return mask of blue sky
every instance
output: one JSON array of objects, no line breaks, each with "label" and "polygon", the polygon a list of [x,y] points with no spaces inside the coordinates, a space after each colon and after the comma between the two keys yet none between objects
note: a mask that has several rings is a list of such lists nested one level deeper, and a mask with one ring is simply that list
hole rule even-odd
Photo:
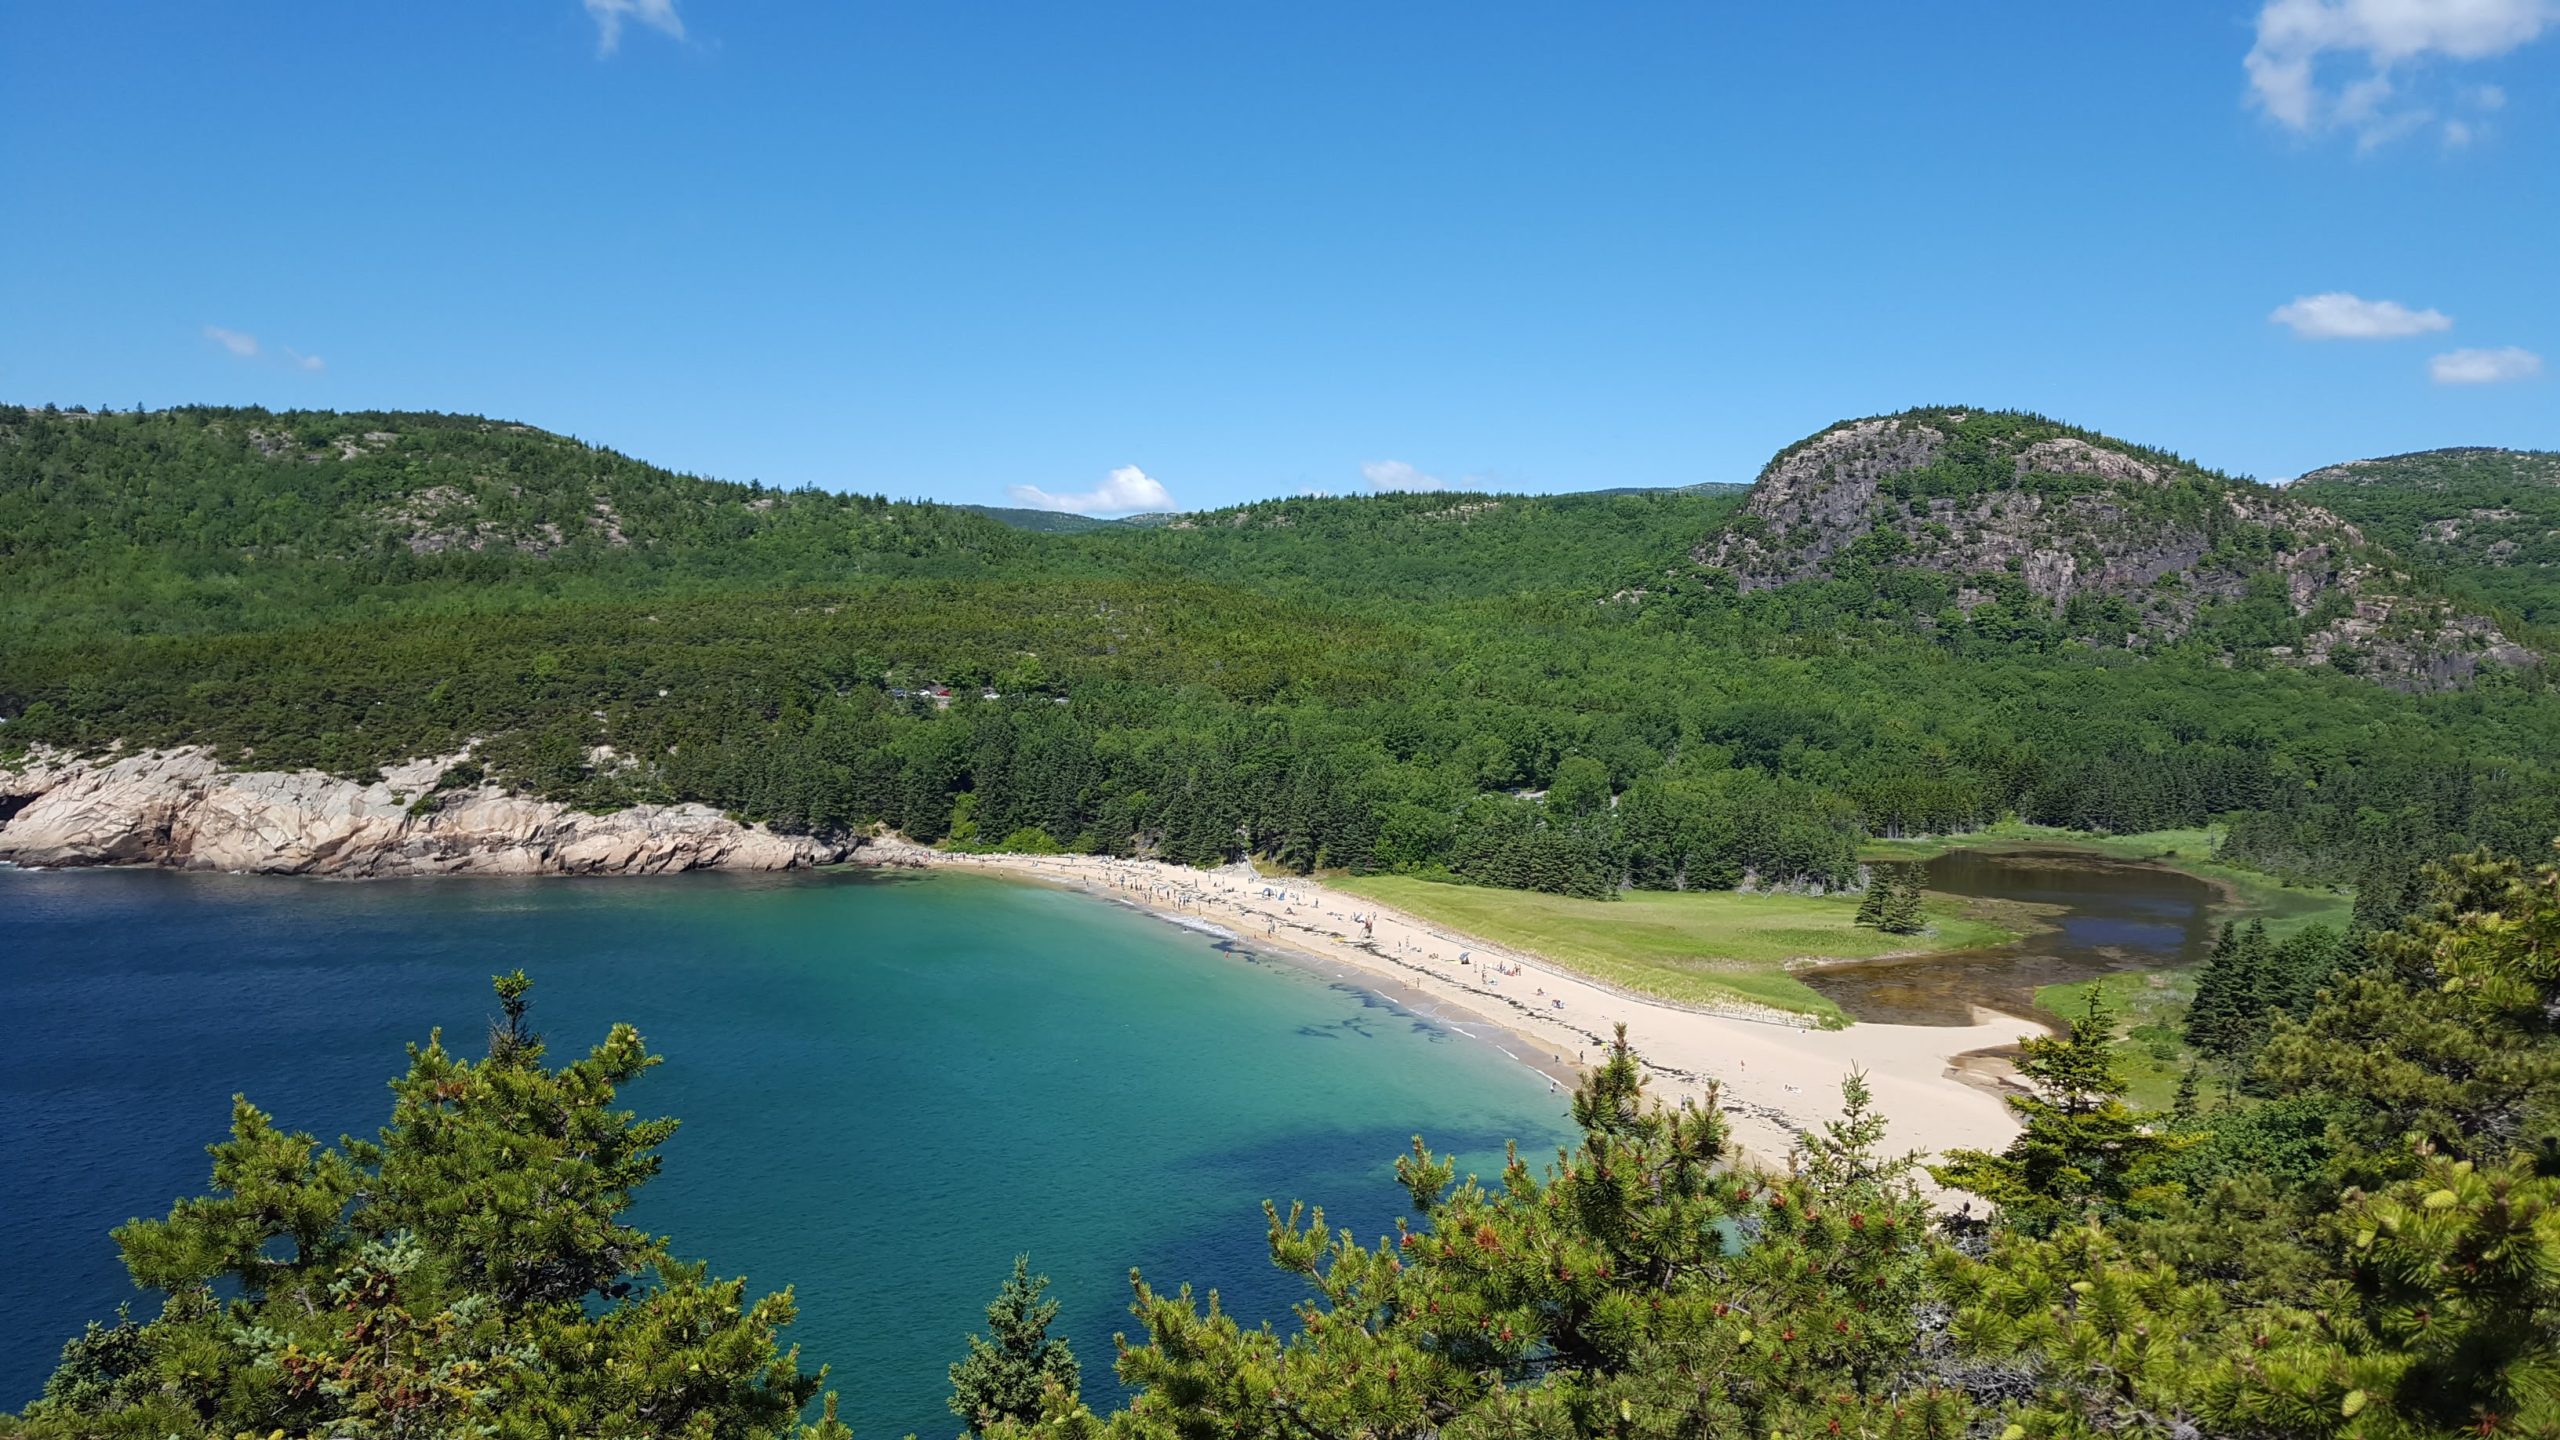
[{"label": "blue sky", "polygon": [[701,474],[969,501],[1189,509],[1264,495],[1437,483],[1547,490],[1749,479],[1772,450],[1837,418],[1942,401],[2031,408],[2269,479],[2354,456],[2471,442],[2560,449],[2560,0],[2162,0],[2162,4],[1756,5],[778,3],[774,0],[457,0],[428,5],[0,4],[0,401],[454,409],[524,420]]}]

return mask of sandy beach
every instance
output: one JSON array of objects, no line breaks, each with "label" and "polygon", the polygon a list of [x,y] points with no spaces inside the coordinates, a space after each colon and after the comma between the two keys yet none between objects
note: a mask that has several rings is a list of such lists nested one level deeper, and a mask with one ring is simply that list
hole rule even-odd
[{"label": "sandy beach", "polygon": [[984,870],[1066,886],[1225,933],[1251,946],[1281,947],[1386,987],[1407,1003],[1567,1084],[1622,1021],[1660,1096],[1702,1099],[1715,1084],[1739,1147],[1758,1163],[1781,1164],[1800,1133],[1837,1117],[1839,1081],[1853,1068],[1863,1070],[1891,1129],[1888,1146],[1933,1156],[1950,1148],[2001,1148],[2017,1131],[2006,1107],[1980,1076],[1959,1073],[1958,1056],[2012,1043],[2040,1026],[1984,1009],[1963,1027],[1862,1024],[1827,1032],[1800,1018],[1739,1005],[1718,1013],[1630,995],[1538,958],[1490,945],[1302,878],[1269,879],[1241,865],[1215,871],[1103,856],[957,855],[886,839],[865,847],[861,858],[873,864]]}]

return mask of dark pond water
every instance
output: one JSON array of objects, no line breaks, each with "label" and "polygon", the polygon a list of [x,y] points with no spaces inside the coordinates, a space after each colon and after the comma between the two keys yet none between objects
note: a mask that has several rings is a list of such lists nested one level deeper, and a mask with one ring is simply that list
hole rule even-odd
[{"label": "dark pond water", "polygon": [[1973,1006],[1983,1006],[2018,1015],[2035,1015],[2033,993],[2039,986],[2076,981],[2125,970],[2166,968],[2199,961],[2210,948],[2219,922],[2213,912],[2220,892],[2206,881],[2166,868],[2070,850],[1951,851],[1925,864],[1926,887],[1935,892],[2052,907],[2028,938],[2012,945],[1911,958],[1820,967],[1799,973],[1801,979],[1860,1021],[1938,1025],[1970,1024]]}]

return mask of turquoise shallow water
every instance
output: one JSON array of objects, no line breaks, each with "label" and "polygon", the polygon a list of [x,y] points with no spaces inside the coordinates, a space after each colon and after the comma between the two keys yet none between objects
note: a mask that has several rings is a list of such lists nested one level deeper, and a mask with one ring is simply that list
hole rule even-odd
[{"label": "turquoise shallow water", "polygon": [[334,883],[142,872],[0,873],[0,1156],[0,1318],[0,1409],[31,1399],[65,1337],[132,1297],[105,1231],[206,1185],[204,1145],[222,1132],[233,1092],[326,1139],[379,1125],[405,1044],[438,1025],[476,1054],[494,973],[522,966],[536,978],[535,1019],[557,1050],[591,1044],[614,1019],[632,1020],[668,1062],[626,1094],[636,1109],[684,1118],[636,1220],[759,1289],[796,1285],[804,1361],[826,1361],[865,1435],[951,1434],[942,1374],[1017,1250],[1051,1275],[1091,1390],[1109,1399],[1110,1334],[1126,1325],[1126,1270],[1220,1289],[1233,1310],[1285,1323],[1299,1288],[1267,1264],[1259,1201],[1307,1198],[1372,1237],[1406,1209],[1390,1166],[1417,1130],[1490,1174],[1506,1136],[1540,1155],[1564,1134],[1563,1098],[1492,1048],[1292,961],[1263,960],[1133,911],[1058,891],[969,875]]}]

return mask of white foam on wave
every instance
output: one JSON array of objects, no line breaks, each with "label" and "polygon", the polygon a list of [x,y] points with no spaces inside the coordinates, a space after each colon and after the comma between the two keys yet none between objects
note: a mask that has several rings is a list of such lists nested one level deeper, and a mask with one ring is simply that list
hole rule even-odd
[{"label": "white foam on wave", "polygon": [[1148,909],[1147,913],[1166,923],[1228,941],[1240,941],[1241,937],[1228,928],[1203,919]]}]

